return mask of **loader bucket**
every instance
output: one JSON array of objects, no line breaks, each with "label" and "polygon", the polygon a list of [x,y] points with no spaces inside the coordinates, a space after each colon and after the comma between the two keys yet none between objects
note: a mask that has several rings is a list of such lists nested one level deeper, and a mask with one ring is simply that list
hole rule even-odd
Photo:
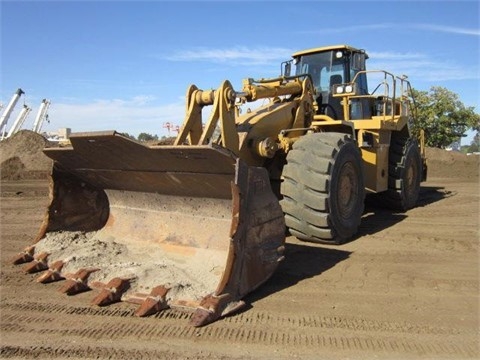
[{"label": "loader bucket", "polygon": [[283,258],[285,227],[282,210],[270,187],[266,169],[248,166],[225,148],[210,146],[147,146],[113,132],[71,134],[71,148],[45,148],[44,153],[54,161],[50,191],[51,202],[35,243],[16,259],[16,263],[31,261],[26,268],[26,272],[45,271],[37,280],[44,283],[59,280],[65,280],[60,290],[68,295],[92,289],[100,290],[92,302],[99,306],[118,301],[126,301],[139,304],[137,315],[147,315],[169,307],[191,308],[195,310],[190,322],[195,326],[205,325],[239,308],[243,303],[241,299],[268,279]]}]

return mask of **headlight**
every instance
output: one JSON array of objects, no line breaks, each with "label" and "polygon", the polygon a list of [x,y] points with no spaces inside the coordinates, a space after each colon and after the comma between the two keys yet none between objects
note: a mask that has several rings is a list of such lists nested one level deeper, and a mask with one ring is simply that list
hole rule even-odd
[{"label": "headlight", "polygon": [[353,92],[353,86],[351,85],[346,85],[345,87],[345,91],[346,93],[350,93]]},{"label": "headlight", "polygon": [[344,91],[344,87],[342,86],[337,86],[336,91],[337,94],[342,94]]}]

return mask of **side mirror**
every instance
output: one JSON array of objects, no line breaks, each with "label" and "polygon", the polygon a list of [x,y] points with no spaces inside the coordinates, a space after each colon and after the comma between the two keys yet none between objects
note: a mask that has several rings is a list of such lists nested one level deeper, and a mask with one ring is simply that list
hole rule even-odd
[{"label": "side mirror", "polygon": [[355,53],[353,56],[353,61],[352,68],[360,71],[365,70],[365,62],[366,58],[364,53]]},{"label": "side mirror", "polygon": [[282,75],[286,77],[289,77],[291,74],[291,66],[292,62],[290,61],[286,61],[282,63],[284,65],[282,71]]}]

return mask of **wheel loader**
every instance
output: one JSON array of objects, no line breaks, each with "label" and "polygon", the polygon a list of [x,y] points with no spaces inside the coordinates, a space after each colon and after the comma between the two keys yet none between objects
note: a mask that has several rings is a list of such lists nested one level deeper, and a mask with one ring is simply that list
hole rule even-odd
[{"label": "wheel loader", "polygon": [[[78,133],[71,134],[69,147],[46,147],[43,152],[53,160],[49,204],[43,223],[33,243],[12,261],[16,264],[24,263],[26,273],[43,272],[36,280],[42,284],[63,280],[59,291],[68,295],[94,290],[93,304],[100,306],[122,301],[138,304],[135,314],[142,317],[169,308],[180,308],[193,312],[190,321],[193,326],[203,326],[244,306],[242,298],[268,280],[284,257],[285,237],[289,234],[306,241],[339,245],[356,235],[361,221],[366,193],[375,193],[383,204],[402,212],[416,205],[421,181],[427,179],[423,140],[411,134],[414,115],[411,88],[407,79],[382,70],[366,70],[367,52],[345,45],[309,49],[294,53],[291,60],[282,63],[280,76],[267,79],[244,79],[241,91],[236,91],[228,80],[215,90],[202,90],[191,84],[187,89],[185,118],[173,145],[148,145],[128,138],[114,131]],[[367,79],[376,78],[378,83],[368,86]],[[208,118],[201,118],[209,108]]]}]

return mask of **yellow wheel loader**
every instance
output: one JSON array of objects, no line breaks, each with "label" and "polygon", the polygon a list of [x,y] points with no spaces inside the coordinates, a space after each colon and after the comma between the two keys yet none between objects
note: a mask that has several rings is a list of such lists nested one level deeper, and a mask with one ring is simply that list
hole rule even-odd
[{"label": "yellow wheel loader", "polygon": [[[92,303],[101,306],[122,300],[138,304],[137,315],[144,316],[170,307],[192,309],[191,325],[203,326],[243,306],[242,298],[266,281],[272,275],[283,258],[285,237],[289,233],[305,241],[339,244],[355,235],[361,220],[366,192],[376,193],[386,205],[403,211],[416,205],[421,181],[426,179],[426,166],[422,140],[411,135],[410,128],[414,119],[410,85],[405,77],[397,77],[387,71],[367,71],[365,65],[367,54],[363,50],[341,45],[311,49],[294,53],[291,61],[283,62],[281,76],[271,79],[244,79],[242,91],[236,91],[227,80],[216,90],[202,90],[191,84],[187,91],[185,120],[173,145],[148,145],[132,140],[114,131],[71,134],[69,147],[48,147],[43,152],[54,161],[51,176],[51,202],[38,235],[33,244],[14,259],[15,264],[28,262],[24,269],[27,273],[43,271],[37,281],[44,283],[63,280],[60,291],[68,295],[96,289]],[[378,82],[371,92],[367,85],[369,74],[377,76]],[[242,112],[248,103],[263,101],[262,106]],[[206,106],[212,107],[208,119],[201,119]]]}]

